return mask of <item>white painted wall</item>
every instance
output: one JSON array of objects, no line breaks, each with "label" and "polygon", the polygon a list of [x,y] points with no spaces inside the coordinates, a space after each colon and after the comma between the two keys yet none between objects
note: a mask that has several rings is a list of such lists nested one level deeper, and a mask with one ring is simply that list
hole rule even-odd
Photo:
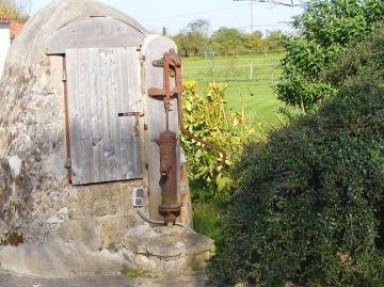
[{"label": "white painted wall", "polygon": [[4,64],[10,45],[10,27],[9,23],[0,23],[0,78],[1,78],[3,71]]}]

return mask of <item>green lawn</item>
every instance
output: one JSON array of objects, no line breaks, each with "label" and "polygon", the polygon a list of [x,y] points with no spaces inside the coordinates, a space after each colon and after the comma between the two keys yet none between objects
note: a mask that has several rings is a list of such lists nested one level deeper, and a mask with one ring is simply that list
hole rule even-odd
[{"label": "green lawn", "polygon": [[225,83],[228,85],[226,97],[228,110],[241,112],[243,110],[246,117],[249,121],[256,125],[260,123],[273,127],[277,126],[280,122],[275,112],[279,108],[286,105],[278,100],[274,92],[274,86],[281,73],[280,62],[284,55],[283,53],[262,53],[264,54],[245,55],[222,57],[203,57],[183,58],[183,80],[195,80],[198,84],[198,92],[203,94],[205,85],[210,82],[216,82]]}]

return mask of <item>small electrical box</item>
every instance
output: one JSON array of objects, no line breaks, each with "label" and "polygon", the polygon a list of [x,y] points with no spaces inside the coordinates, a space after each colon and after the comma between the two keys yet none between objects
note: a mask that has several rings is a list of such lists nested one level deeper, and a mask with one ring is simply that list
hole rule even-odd
[{"label": "small electrical box", "polygon": [[144,188],[142,187],[137,187],[133,189],[132,202],[133,207],[142,207],[144,204]]}]

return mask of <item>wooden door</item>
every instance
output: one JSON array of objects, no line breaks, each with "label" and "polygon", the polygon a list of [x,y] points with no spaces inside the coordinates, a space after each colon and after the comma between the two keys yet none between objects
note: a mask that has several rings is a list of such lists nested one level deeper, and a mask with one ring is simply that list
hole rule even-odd
[{"label": "wooden door", "polygon": [[72,183],[76,185],[111,181],[124,180],[142,177],[141,142],[139,132],[139,116],[142,111],[142,105],[140,67],[137,51],[133,46],[128,48],[92,48],[70,49],[65,51],[67,90],[67,107],[69,132],[68,137],[70,149],[70,164]]}]

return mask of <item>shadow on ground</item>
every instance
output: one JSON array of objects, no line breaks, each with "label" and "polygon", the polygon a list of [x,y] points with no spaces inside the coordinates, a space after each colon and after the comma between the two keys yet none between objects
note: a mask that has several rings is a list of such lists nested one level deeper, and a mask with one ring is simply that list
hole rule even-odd
[{"label": "shadow on ground", "polygon": [[175,273],[165,274],[158,278],[130,278],[126,276],[118,274],[112,275],[96,275],[83,277],[65,278],[43,278],[31,277],[8,273],[0,273],[0,287],[181,287],[200,287],[207,286],[206,284],[207,278],[205,273],[201,271],[197,272],[181,273],[175,270]]}]

